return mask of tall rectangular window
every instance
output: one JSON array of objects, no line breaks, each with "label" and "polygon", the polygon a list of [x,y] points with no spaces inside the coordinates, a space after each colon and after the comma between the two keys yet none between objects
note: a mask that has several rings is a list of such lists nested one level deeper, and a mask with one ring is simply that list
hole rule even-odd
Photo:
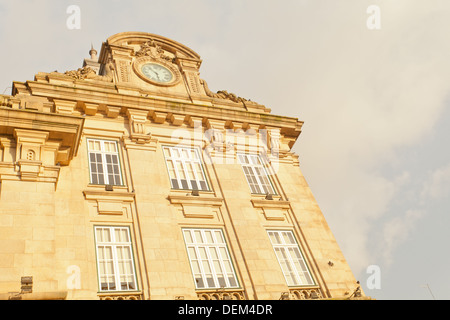
[{"label": "tall rectangular window", "polygon": [[238,154],[238,158],[241,165],[245,174],[246,178],[252,193],[255,194],[276,194],[268,175],[266,169],[263,164],[259,155],[245,154]]},{"label": "tall rectangular window", "polygon": [[283,273],[287,282],[288,286],[292,286],[315,285],[302,254],[296,241],[292,231],[275,231],[269,230],[268,234]]},{"label": "tall rectangular window", "polygon": [[100,227],[95,227],[95,236],[97,255],[98,276],[100,291],[132,291],[137,290],[136,278],[132,250],[130,235],[128,227],[114,227],[102,226]]},{"label": "tall rectangular window", "polygon": [[90,181],[92,184],[105,185],[122,185],[122,177],[120,167],[119,156],[117,142],[104,140],[88,139],[88,153],[90,169]]},{"label": "tall rectangular window", "polygon": [[172,188],[174,189],[199,190],[207,191],[209,189],[198,150],[196,149],[185,147],[172,147],[164,146],[163,149]]},{"label": "tall rectangular window", "polygon": [[238,287],[238,283],[237,279],[223,234],[220,229],[184,229],[183,233],[187,249],[193,275],[197,289],[222,288],[234,288]]}]

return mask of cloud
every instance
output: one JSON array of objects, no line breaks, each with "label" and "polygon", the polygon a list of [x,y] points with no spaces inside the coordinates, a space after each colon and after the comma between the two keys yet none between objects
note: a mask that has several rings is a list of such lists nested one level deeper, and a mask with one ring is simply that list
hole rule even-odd
[{"label": "cloud", "polygon": [[450,193],[450,164],[437,169],[430,174],[430,178],[425,182],[421,194],[421,198],[423,204],[429,201],[437,200],[449,197]]},{"label": "cloud", "polygon": [[417,223],[424,217],[425,211],[412,209],[405,212],[403,216],[393,218],[388,221],[383,227],[381,247],[380,246],[381,254],[385,266],[389,266],[395,261],[394,257],[394,253],[396,249],[402,245],[411,235],[416,227]]},{"label": "cloud", "polygon": [[[327,25],[322,26],[314,21],[314,37],[302,45],[308,49],[292,48],[292,54],[297,57],[291,69],[296,77],[294,82],[279,84],[285,87],[275,105],[286,105],[286,111],[295,102],[295,111],[305,123],[298,145],[294,150],[299,153],[303,171],[351,266],[356,273],[369,264],[378,254],[369,239],[373,234],[380,236],[376,228],[383,228],[383,222],[388,214],[399,215],[390,211],[392,202],[412,186],[402,182],[412,178],[412,173],[397,172],[388,177],[382,169],[391,165],[400,149],[420,144],[423,138],[430,134],[444,109],[450,86],[447,80],[450,69],[448,58],[450,43],[444,35],[449,26],[447,15],[450,5],[435,1],[436,7],[426,7],[421,4],[402,1],[384,1],[380,3],[383,29],[375,31],[365,30],[365,12],[360,6],[337,8],[330,4],[333,10],[324,12],[320,19],[327,19]],[[384,258],[388,259],[401,242],[406,241],[408,233],[419,219],[411,212],[421,212],[416,208],[411,208],[404,217],[394,219],[386,228],[385,233],[389,240],[387,253]],[[402,229],[400,222],[406,216],[413,219]],[[435,181],[446,181],[441,172]],[[347,22],[341,21],[341,15],[345,16]]]}]

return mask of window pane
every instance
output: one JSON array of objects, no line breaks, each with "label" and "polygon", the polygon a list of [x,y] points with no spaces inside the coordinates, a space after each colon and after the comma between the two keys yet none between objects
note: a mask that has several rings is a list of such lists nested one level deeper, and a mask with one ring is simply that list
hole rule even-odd
[{"label": "window pane", "polygon": [[222,275],[218,277],[219,287],[226,287],[225,277],[224,279],[223,275]]},{"label": "window pane", "polygon": [[189,255],[191,259],[198,259],[197,253],[196,252],[194,248],[195,247],[189,247],[188,249]]},{"label": "window pane", "polygon": [[206,237],[206,243],[214,243],[213,237],[212,236],[212,232],[210,230],[206,230],[205,232],[204,230],[204,233]]},{"label": "window pane", "polygon": [[209,288],[213,288],[216,287],[212,275],[209,275],[206,277],[208,285]]},{"label": "window pane", "polygon": [[199,247],[199,254],[201,259],[205,260],[207,259],[206,250],[204,247]]},{"label": "window pane", "polygon": [[195,241],[198,243],[203,243],[202,237],[201,235],[201,231],[199,230],[195,230],[194,233],[195,237]]},{"label": "window pane", "polygon": [[192,266],[193,272],[197,274],[198,273],[200,273],[200,267],[198,261],[192,261]]},{"label": "window pane", "polygon": [[205,288],[205,286],[203,280],[201,276],[197,276],[195,279],[197,288],[202,289],[200,288]]},{"label": "window pane", "polygon": [[221,232],[219,231],[215,231],[214,234],[215,234],[216,242],[219,243],[224,243],[224,240]]},{"label": "window pane", "polygon": [[187,230],[184,230],[184,236],[187,243],[192,243],[193,241],[191,234],[191,232]]},{"label": "window pane", "polygon": [[217,260],[218,259],[218,255],[215,247],[210,247],[210,253],[211,257],[213,260]]}]

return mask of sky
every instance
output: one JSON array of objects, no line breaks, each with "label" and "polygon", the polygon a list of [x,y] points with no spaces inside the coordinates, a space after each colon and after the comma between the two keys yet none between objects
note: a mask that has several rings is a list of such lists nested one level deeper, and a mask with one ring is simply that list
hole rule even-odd
[{"label": "sky", "polygon": [[[293,149],[300,157],[300,166],[325,217],[356,278],[367,295],[380,300],[407,300],[450,299],[449,251],[450,235],[450,100],[450,1],[446,0],[223,0],[154,0],[100,1],[0,0],[0,93],[10,94],[12,81],[32,80],[37,72],[65,71],[80,68],[92,44],[99,52],[102,43],[110,36],[123,31],[142,31],[161,35],[186,45],[198,53],[203,61],[200,71],[212,91],[225,90],[268,106],[274,114],[295,117],[304,122],[303,131]],[[72,12],[67,10],[72,4],[79,7],[79,28],[72,28]]]}]

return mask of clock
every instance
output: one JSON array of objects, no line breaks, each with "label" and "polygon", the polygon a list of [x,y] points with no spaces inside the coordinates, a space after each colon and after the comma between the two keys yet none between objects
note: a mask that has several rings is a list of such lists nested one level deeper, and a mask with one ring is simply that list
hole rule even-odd
[{"label": "clock", "polygon": [[154,63],[146,63],[141,66],[141,71],[144,76],[150,80],[153,81],[163,84],[169,83],[173,81],[174,80],[174,76],[172,72],[167,68],[164,66],[160,64]]},{"label": "clock", "polygon": [[170,87],[179,84],[182,79],[180,72],[175,64],[165,60],[159,59],[155,59],[151,57],[147,56],[143,56],[137,58],[133,63],[133,69],[137,76],[141,79],[153,85],[164,87]]}]

